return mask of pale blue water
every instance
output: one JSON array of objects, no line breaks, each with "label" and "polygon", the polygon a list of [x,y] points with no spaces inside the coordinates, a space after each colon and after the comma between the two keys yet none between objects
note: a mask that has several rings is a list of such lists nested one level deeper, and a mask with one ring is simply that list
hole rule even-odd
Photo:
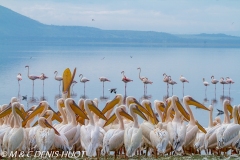
[{"label": "pale blue water", "polygon": [[[87,47],[82,47],[58,45],[60,46],[24,46],[5,46],[0,47],[0,77],[1,81],[0,88],[0,104],[5,104],[10,102],[11,97],[16,96],[21,97],[27,95],[28,101],[20,100],[27,108],[38,104],[43,95],[42,80],[35,80],[34,97],[37,99],[35,103],[30,102],[30,97],[32,97],[32,81],[28,79],[26,65],[30,65],[30,75],[39,75],[43,73],[50,78],[45,80],[44,97],[55,110],[56,97],[59,93],[59,82],[54,79],[54,71],[58,71],[61,76],[64,70],[69,67],[72,72],[75,66],[77,69],[75,79],[78,83],[73,87],[76,103],[84,93],[83,89],[84,85],[78,81],[80,72],[91,81],[86,84],[86,96],[91,99],[95,98],[99,98],[99,108],[102,109],[106,103],[106,99],[101,100],[102,94],[102,84],[99,80],[100,75],[110,78],[111,82],[105,82],[105,98],[113,99],[115,94],[108,91],[109,88],[117,88],[117,93],[124,94],[124,84],[121,80],[122,76],[120,71],[124,70],[127,77],[134,80],[127,84],[127,94],[136,97],[139,101],[143,96],[143,84],[138,78],[138,67],[142,68],[141,76],[146,76],[154,83],[148,86],[147,94],[152,103],[155,99],[162,100],[167,94],[166,85],[163,81],[163,73],[170,75],[178,84],[174,86],[173,92],[181,99],[183,98],[182,84],[179,79],[181,74],[191,82],[185,85],[184,95],[190,95],[198,101],[209,106],[215,98],[214,108],[214,117],[217,113],[216,109],[222,109],[223,95],[222,85],[218,83],[215,97],[214,85],[210,84],[205,94],[205,87],[202,80],[203,77],[210,83],[212,74],[218,80],[222,77],[231,77],[235,82],[231,87],[231,91],[229,95],[229,86],[225,84],[224,96],[230,97],[232,105],[238,105],[240,102],[240,83],[239,69],[240,49],[224,48],[162,48],[140,47],[107,47],[101,46],[95,47],[91,46]],[[207,127],[208,123],[208,112],[192,107],[195,117],[203,126]],[[18,73],[22,73],[22,78],[19,95],[18,94],[18,83],[16,77]],[[171,85],[169,91],[169,95],[172,95]]]}]

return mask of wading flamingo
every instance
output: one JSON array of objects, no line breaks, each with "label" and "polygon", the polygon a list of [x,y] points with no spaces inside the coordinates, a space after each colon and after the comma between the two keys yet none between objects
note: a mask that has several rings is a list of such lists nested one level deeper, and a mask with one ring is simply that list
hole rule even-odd
[{"label": "wading flamingo", "polygon": [[134,81],[130,79],[124,75],[124,71],[122,71],[121,74],[123,75],[122,80],[125,84],[125,96],[126,94],[126,84],[129,82]]},{"label": "wading flamingo", "polygon": [[79,75],[80,79],[80,82],[83,83],[84,83],[84,96],[85,94],[85,83],[89,81],[91,81],[85,77],[84,78],[82,74]]},{"label": "wading flamingo", "polygon": [[103,97],[104,95],[104,82],[108,81],[109,82],[111,81],[107,78],[105,77],[101,77],[99,78],[100,82],[103,82]]},{"label": "wading flamingo", "polygon": [[180,78],[180,80],[183,84],[183,97],[184,95],[184,84],[185,82],[189,83],[189,82],[186,78],[181,75]]},{"label": "wading flamingo", "polygon": [[143,76],[143,77],[140,76],[141,70],[141,68],[140,67],[136,68],[139,69],[139,79],[143,82],[144,86],[144,94],[147,94],[147,84],[152,84],[153,82],[152,83],[149,79],[148,81],[148,78]]}]

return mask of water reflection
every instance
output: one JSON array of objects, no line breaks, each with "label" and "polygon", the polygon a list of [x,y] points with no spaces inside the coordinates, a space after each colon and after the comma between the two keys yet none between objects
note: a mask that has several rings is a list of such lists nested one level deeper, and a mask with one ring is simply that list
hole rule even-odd
[{"label": "water reflection", "polygon": [[143,101],[144,100],[151,100],[152,96],[153,95],[146,95],[144,94],[141,98],[140,96],[139,102]]},{"label": "water reflection", "polygon": [[225,99],[226,99],[230,101],[231,104],[233,102],[233,98],[228,96],[221,95],[220,98],[222,104]]},{"label": "water reflection", "polygon": [[109,98],[110,97],[104,96],[100,96],[100,98],[99,98],[101,102],[107,102]]}]

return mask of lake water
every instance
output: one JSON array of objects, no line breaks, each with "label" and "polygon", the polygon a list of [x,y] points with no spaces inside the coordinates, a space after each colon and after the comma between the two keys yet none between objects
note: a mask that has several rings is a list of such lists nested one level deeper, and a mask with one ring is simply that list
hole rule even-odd
[{"label": "lake water", "polygon": [[[163,72],[171,76],[177,83],[173,88],[174,95],[176,95],[182,100],[183,94],[182,84],[179,79],[181,74],[187,78],[190,83],[185,84],[184,95],[190,95],[195,99],[208,107],[210,104],[214,104],[214,117],[217,113],[216,109],[222,109],[222,103],[225,97],[231,100],[232,105],[236,105],[240,104],[240,69],[239,64],[240,54],[240,49],[232,48],[162,48],[140,47],[119,47],[99,46],[95,47],[91,46],[86,47],[82,46],[31,46],[0,46],[0,77],[1,81],[0,88],[0,104],[5,104],[10,102],[11,97],[15,96],[20,98],[22,104],[27,108],[38,104],[41,99],[46,99],[53,108],[56,109],[56,100],[59,95],[59,82],[54,79],[54,71],[58,71],[60,76],[66,68],[70,68],[71,72],[76,66],[77,70],[75,79],[78,83],[73,88],[73,97],[77,102],[84,94],[84,84],[79,82],[79,73],[90,80],[86,85],[85,96],[90,99],[99,98],[99,108],[102,109],[105,105],[107,99],[113,99],[115,94],[108,91],[109,88],[117,88],[117,93],[124,94],[124,84],[121,80],[122,76],[121,71],[125,70],[125,75],[134,81],[127,84],[127,96],[133,96],[140,101],[145,98],[149,98],[153,105],[153,100],[163,100],[167,93],[167,87],[163,80]],[[31,102],[32,92],[32,82],[27,76],[27,70],[26,65],[30,65],[30,75],[39,75],[43,73],[50,78],[45,80],[44,93],[41,80],[35,80],[34,94],[35,102]],[[222,85],[218,83],[215,96],[214,85],[210,83],[212,74],[218,80],[222,77],[231,77],[235,82],[231,87],[230,93],[229,90],[229,85],[225,85],[224,95]],[[208,112],[192,107],[195,118],[206,128],[208,124]],[[138,77],[139,72],[138,67],[142,68],[141,76],[147,76],[154,84],[148,85],[147,96],[144,96],[143,84]],[[112,81],[105,83],[105,91],[103,99],[102,83],[98,80],[100,76],[105,76]],[[20,83],[20,89],[19,91],[16,75],[21,72],[23,80]],[[205,88],[202,78],[205,78],[210,84],[205,93]],[[171,85],[169,91],[169,95],[172,95]],[[27,100],[21,100],[27,94]]]}]

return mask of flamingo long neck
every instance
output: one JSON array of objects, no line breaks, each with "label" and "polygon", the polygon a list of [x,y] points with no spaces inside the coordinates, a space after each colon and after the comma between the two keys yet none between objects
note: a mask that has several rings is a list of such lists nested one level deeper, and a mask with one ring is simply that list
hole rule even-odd
[{"label": "flamingo long neck", "polygon": [[130,107],[130,113],[132,116],[134,121],[133,122],[134,124],[132,125],[134,126],[132,127],[139,128],[138,121],[138,119],[136,113],[133,112],[133,107]]},{"label": "flamingo long neck", "polygon": [[213,127],[213,119],[212,114],[213,110],[211,109],[210,108],[209,117],[209,123],[208,127],[210,128]]},{"label": "flamingo long neck", "polygon": [[29,76],[29,67],[27,67],[28,69],[28,78]]},{"label": "flamingo long neck", "polygon": [[139,70],[139,79],[142,80],[141,76],[140,78],[141,69],[140,67]]},{"label": "flamingo long neck", "polygon": [[197,124],[195,122],[195,120],[194,116],[188,104],[184,98],[184,103],[186,107],[187,111],[188,110],[190,118],[189,124],[193,125]]},{"label": "flamingo long neck", "polygon": [[226,102],[224,104],[224,122],[222,123],[229,124],[230,122],[230,117],[228,113]]},{"label": "flamingo long neck", "polygon": [[85,111],[86,111],[89,118],[89,124],[93,125],[94,127],[95,125],[92,113],[91,112],[89,109],[88,104],[90,102],[85,100],[85,105],[84,103]]},{"label": "flamingo long neck", "polygon": [[75,114],[71,108],[69,104],[69,100],[65,100],[66,114],[67,112],[68,116],[69,120],[68,118],[69,123],[73,124],[75,127],[77,124],[77,122],[75,116],[76,118]]},{"label": "flamingo long neck", "polygon": [[79,77],[80,77],[81,80],[83,77],[82,73]]},{"label": "flamingo long neck", "polygon": [[64,124],[67,124],[68,123],[67,118],[65,113],[60,105],[60,102],[58,102],[57,105],[58,109],[62,116],[63,121],[60,123]]},{"label": "flamingo long neck", "polygon": [[56,71],[55,76],[55,80],[57,77],[58,71],[57,73]]},{"label": "flamingo long neck", "polygon": [[122,72],[123,77],[125,77],[124,72]]},{"label": "flamingo long neck", "polygon": [[115,113],[119,122],[119,129],[124,130],[124,125],[123,120],[119,112],[119,110],[115,110],[117,111]]}]

